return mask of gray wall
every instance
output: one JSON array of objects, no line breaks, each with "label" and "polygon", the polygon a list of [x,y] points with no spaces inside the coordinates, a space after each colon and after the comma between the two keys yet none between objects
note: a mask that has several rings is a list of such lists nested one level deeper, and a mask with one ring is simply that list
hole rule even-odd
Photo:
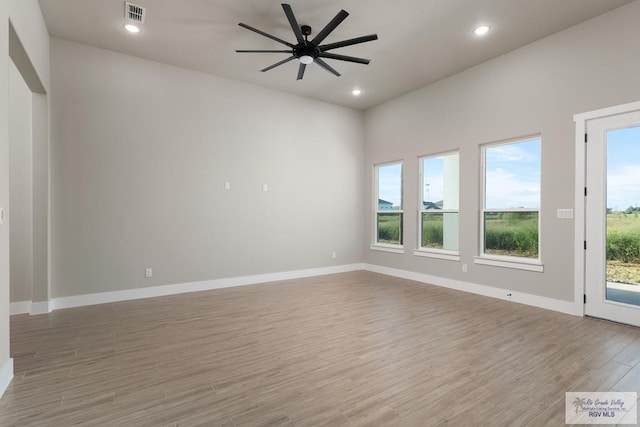
[{"label": "gray wall", "polygon": [[[20,38],[22,47],[31,64],[33,80],[37,80],[41,88],[46,91],[49,86],[49,37],[39,7],[37,0],[13,0],[0,2],[0,80],[6,83],[0,85],[0,207],[5,208],[5,220],[4,225],[0,226],[0,367],[5,366],[9,358],[10,256],[10,229],[11,215],[9,199],[9,103],[10,99],[9,86],[9,22],[10,18],[16,35]],[[47,126],[40,123],[40,128]],[[43,144],[48,142],[45,137]]]},{"label": "gray wall", "polygon": [[[49,297],[49,226],[49,123],[48,119],[49,57],[49,37],[37,0],[12,0],[9,4],[9,55],[14,65],[10,81],[12,96],[10,100],[11,137],[15,136],[16,141],[10,141],[16,164],[11,166],[12,176],[11,203],[16,205],[13,214],[11,245],[12,270],[11,297],[13,301],[29,298],[36,302],[47,301]],[[46,304],[37,308],[31,307],[31,313],[47,311]],[[27,92],[21,85],[20,80],[27,84]]]},{"label": "gray wall", "polygon": [[[369,110],[365,115],[366,163],[365,179],[370,189],[372,180],[371,169],[374,163],[404,158],[405,254],[401,255],[366,250],[365,262],[564,300],[573,300],[573,221],[555,219],[556,208],[572,208],[574,197],[574,113],[640,100],[640,54],[640,2],[633,3],[575,27]],[[473,264],[473,257],[478,255],[479,215],[480,144],[528,135],[542,133],[542,198],[541,225],[544,274]],[[460,148],[460,244],[461,262],[419,258],[411,254],[417,243],[418,205],[418,156]],[[365,237],[362,242],[369,245],[373,220],[371,191],[366,188]],[[468,273],[462,273],[462,263],[469,264]]]},{"label": "gray wall", "polygon": [[[24,78],[30,86],[38,86],[42,89],[36,92],[47,92],[49,88],[50,76],[49,35],[41,12],[38,0],[9,0],[9,17],[12,25],[20,40],[22,47],[26,53],[33,72],[30,70],[25,71]],[[30,88],[34,91],[34,87]]]},{"label": "gray wall", "polygon": [[8,125],[9,80],[8,17],[8,1],[0,1],[0,82],[6,82],[0,85],[0,207],[5,208],[5,221],[0,227],[0,368],[4,367],[10,358],[9,349],[9,324],[10,302],[10,264],[9,249],[10,245],[9,218],[7,211],[9,204],[9,162]]},{"label": "gray wall", "polygon": [[33,154],[32,139],[32,93],[12,61],[9,61],[9,146],[10,180],[11,229],[10,238],[10,297],[12,302],[32,300],[33,234],[33,201],[32,158]]},{"label": "gray wall", "polygon": [[[51,46],[52,287],[52,297],[56,297],[345,264],[362,261],[363,161],[364,157],[363,118],[360,112],[53,38]],[[144,279],[145,267],[153,267],[153,279]],[[224,182],[230,182],[231,190],[224,190]],[[268,184],[269,190],[263,193],[262,184]]]}]

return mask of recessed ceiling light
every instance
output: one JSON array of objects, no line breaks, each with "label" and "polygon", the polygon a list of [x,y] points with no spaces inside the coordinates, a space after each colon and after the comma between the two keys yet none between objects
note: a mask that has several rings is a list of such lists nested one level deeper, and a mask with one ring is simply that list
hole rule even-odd
[{"label": "recessed ceiling light", "polygon": [[132,33],[136,33],[140,32],[140,28],[138,26],[131,24],[126,24],[123,26],[128,32]]},{"label": "recessed ceiling light", "polygon": [[351,93],[352,93],[353,96],[358,96],[362,94],[360,93],[362,93],[360,89],[353,89]]},{"label": "recessed ceiling light", "polygon": [[474,33],[477,36],[481,36],[485,35],[489,32],[490,28],[488,25],[482,25],[475,28]]}]

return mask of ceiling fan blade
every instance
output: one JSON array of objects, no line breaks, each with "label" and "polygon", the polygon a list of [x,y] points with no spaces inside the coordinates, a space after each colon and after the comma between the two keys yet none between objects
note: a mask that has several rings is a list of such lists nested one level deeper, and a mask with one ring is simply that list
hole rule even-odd
[{"label": "ceiling fan blade", "polygon": [[302,63],[300,63],[300,65],[298,73],[297,80],[302,80],[305,72],[306,66],[306,64]]},{"label": "ceiling fan blade", "polygon": [[239,23],[238,25],[249,30],[257,33],[263,36],[273,40],[290,47],[293,49],[294,45],[283,40],[279,38],[264,32],[260,30],[250,26],[243,23]]},{"label": "ceiling fan blade", "polygon": [[330,50],[334,49],[353,45],[367,42],[379,39],[378,38],[377,34],[369,35],[351,39],[329,44],[319,46],[319,50],[324,52]]},{"label": "ceiling fan blade", "polygon": [[282,7],[298,42],[306,46],[306,42],[299,26],[296,19],[291,7],[289,4],[282,4]]},{"label": "ceiling fan blade", "polygon": [[348,56],[329,53],[324,52],[320,52],[320,57],[325,58],[345,61],[357,63],[364,64],[366,65],[370,63],[370,59],[366,59]]},{"label": "ceiling fan blade", "polygon": [[338,77],[339,77],[342,75],[339,73],[324,61],[323,60],[319,58],[315,58],[314,62],[315,62],[320,66],[331,73]]},{"label": "ceiling fan blade", "polygon": [[293,53],[293,51],[291,50],[237,50],[234,52],[241,53]]},{"label": "ceiling fan blade", "polygon": [[284,64],[296,58],[294,57],[296,56],[292,56],[272,65],[261,70],[259,71],[264,72],[265,72],[270,70],[274,68]]},{"label": "ceiling fan blade", "polygon": [[312,41],[313,44],[317,46],[346,18],[349,14],[345,10],[341,10],[324,28],[320,31]]}]

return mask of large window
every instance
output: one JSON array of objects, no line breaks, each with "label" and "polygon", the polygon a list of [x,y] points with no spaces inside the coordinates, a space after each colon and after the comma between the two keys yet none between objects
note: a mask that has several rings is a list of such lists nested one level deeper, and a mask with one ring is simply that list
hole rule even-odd
[{"label": "large window", "polygon": [[458,220],[459,198],[459,156],[458,151],[444,154],[420,158],[421,185],[419,238],[419,249],[415,255],[452,255],[454,259],[458,259]]},{"label": "large window", "polygon": [[402,198],[402,163],[393,163],[375,166],[375,183],[376,187],[375,202],[375,246],[381,247],[387,246],[393,248],[397,248],[403,245],[403,221]]},{"label": "large window", "polygon": [[541,149],[541,137],[530,138],[483,146],[482,152],[484,179],[483,205],[481,222],[482,238],[482,255],[507,259],[512,258],[516,261],[534,262],[540,260],[539,248]]}]

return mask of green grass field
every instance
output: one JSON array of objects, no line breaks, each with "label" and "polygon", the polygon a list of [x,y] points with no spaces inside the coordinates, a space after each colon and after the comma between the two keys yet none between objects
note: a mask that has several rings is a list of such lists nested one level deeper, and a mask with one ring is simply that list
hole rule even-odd
[{"label": "green grass field", "polygon": [[518,212],[496,213],[486,213],[485,220],[485,253],[489,254],[536,258],[538,257],[538,212]]},{"label": "green grass field", "polygon": [[423,214],[422,219],[422,247],[428,248],[443,249],[443,214]]},{"label": "green grass field", "polygon": [[628,214],[621,212],[615,212],[607,214],[607,280],[613,282],[640,284],[640,215],[636,212]]},{"label": "green grass field", "polygon": [[[640,284],[640,214],[634,213],[613,212],[607,215],[607,280],[613,282]],[[509,213],[488,213],[485,222],[485,253],[492,254],[536,258],[538,254],[538,214],[529,212],[511,212]],[[401,214],[396,213],[386,213],[378,215],[378,243],[401,244],[402,228]],[[442,215],[427,215],[423,217],[422,247],[443,248],[443,230]]]},{"label": "green grass field", "polygon": [[393,244],[402,244],[402,214],[398,213],[378,213],[378,237],[377,241],[380,243]]},{"label": "green grass field", "polygon": [[[538,218],[537,213],[525,212],[511,212],[507,213],[488,213],[485,224],[486,240],[485,253],[499,255],[504,255],[536,258],[538,254]],[[423,215],[422,232],[422,247],[433,248],[443,248],[443,214],[432,213]]]}]

